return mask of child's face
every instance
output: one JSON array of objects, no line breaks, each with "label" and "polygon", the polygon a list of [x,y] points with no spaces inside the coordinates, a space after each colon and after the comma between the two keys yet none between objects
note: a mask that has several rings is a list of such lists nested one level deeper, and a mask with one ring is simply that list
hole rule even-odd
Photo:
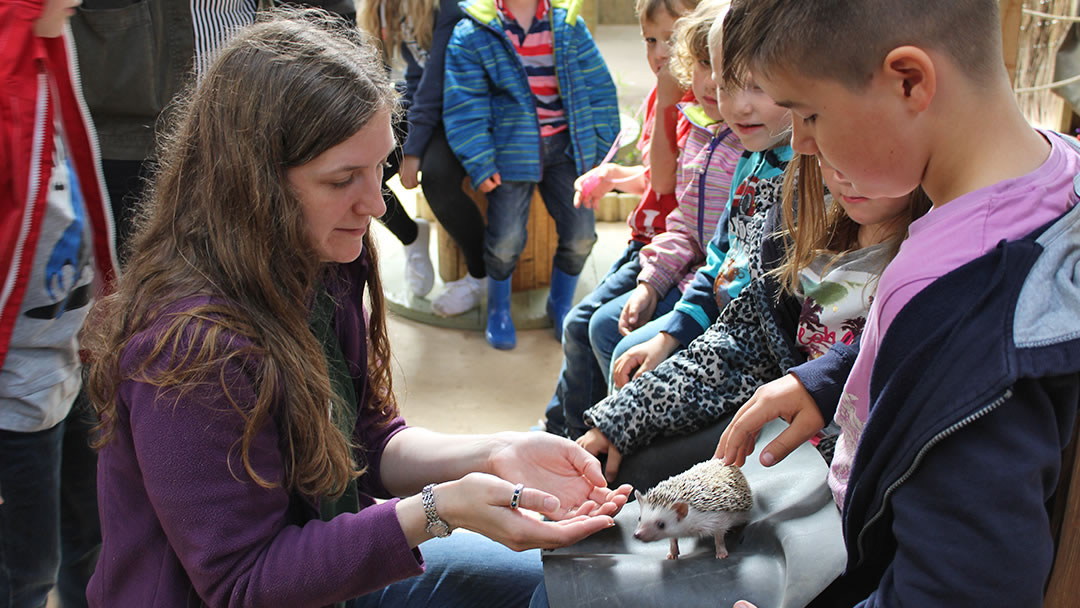
[{"label": "child's face", "polygon": [[824,181],[834,200],[841,205],[847,215],[866,230],[874,231],[875,228],[888,228],[907,211],[910,204],[910,194],[895,198],[870,198],[863,196],[825,160],[818,157]]},{"label": "child's face", "polygon": [[74,15],[76,7],[82,4],[82,0],[45,0],[41,15],[35,20],[33,31],[36,36],[47,38],[54,38],[62,35],[64,26],[70,16]]},{"label": "child's face", "polygon": [[[753,151],[761,151],[771,149],[785,142],[789,138],[790,114],[787,109],[779,106],[756,84],[752,77],[747,77],[745,86],[741,89],[719,97],[719,109],[723,119],[738,137],[746,149]],[[718,68],[714,72],[714,80],[717,72]]]},{"label": "child's face", "polygon": [[644,14],[639,16],[642,36],[646,44],[647,59],[651,70],[655,75],[665,65],[670,57],[670,41],[674,25],[677,18],[671,15],[660,7],[650,19]]},{"label": "child's face", "polygon": [[792,145],[796,152],[818,156],[834,168],[840,178],[868,197],[904,197],[919,185],[927,159],[919,152],[923,147],[909,110],[902,102],[903,95],[890,90],[884,79],[875,77],[865,91],[853,91],[841,83],[830,80],[806,78],[788,71],[781,71],[759,81],[762,89],[783,106],[791,109],[793,126]]},{"label": "child's face", "polygon": [[701,59],[695,62],[692,78],[691,88],[697,101],[710,119],[718,121],[723,119],[718,104],[718,89],[712,75],[712,67],[707,59]]}]

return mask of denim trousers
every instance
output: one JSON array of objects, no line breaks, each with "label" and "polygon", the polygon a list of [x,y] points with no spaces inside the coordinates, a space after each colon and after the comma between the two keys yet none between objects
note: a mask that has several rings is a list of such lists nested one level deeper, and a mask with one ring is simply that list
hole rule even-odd
[{"label": "denim trousers", "polygon": [[56,585],[64,608],[86,607],[85,589],[95,565],[101,542],[96,493],[96,454],[88,445],[90,423],[86,409],[77,404],[66,419],[50,429],[29,433],[0,430],[0,496],[4,501],[0,506],[0,608],[44,608],[49,591]]},{"label": "denim trousers", "polygon": [[548,431],[575,439],[587,430],[582,417],[583,412],[608,394],[604,370],[600,367],[594,354],[589,335],[589,325],[594,314],[607,302],[634,289],[641,267],[638,255],[644,244],[632,240],[621,255],[593,290],[580,301],[565,317],[562,336],[564,360],[553,396],[546,409],[546,426]]},{"label": "denim trousers", "polygon": [[447,538],[435,538],[419,546],[425,562],[425,573],[394,583],[383,589],[354,599],[347,604],[348,608],[522,608],[529,605],[535,591],[543,580],[543,570],[539,549],[516,552],[479,534],[459,530]]},{"label": "denim trousers", "polygon": [[[633,331],[628,335],[619,337],[616,342],[611,345],[608,373],[609,383],[614,374],[614,363],[631,348],[647,341],[658,335],[666,324],[670,315],[679,299],[678,289],[672,289],[664,300],[657,307],[657,311],[649,322]],[[680,345],[674,352],[684,349],[686,345]],[[672,293],[676,294],[674,300],[670,297]],[[615,390],[611,384],[611,391]]]},{"label": "denim trousers", "polygon": [[570,275],[579,275],[596,241],[594,212],[590,209],[573,207],[574,182],[578,175],[571,151],[568,130],[553,135],[542,138],[542,177],[538,183],[522,181],[506,181],[488,193],[487,226],[485,232],[484,259],[488,276],[500,281],[510,278],[527,241],[527,226],[534,187],[538,187],[546,207],[556,225],[558,244],[553,263],[561,271]]},{"label": "denim trousers", "polygon": [[659,301],[649,322],[625,336],[620,333],[618,327],[619,316],[630,296],[630,292],[608,302],[597,311],[590,324],[590,339],[596,360],[605,374],[605,383],[609,390],[614,391],[611,381],[615,361],[631,347],[656,335],[663,326],[662,318],[673,310],[675,305],[681,298],[681,291],[675,285]]}]

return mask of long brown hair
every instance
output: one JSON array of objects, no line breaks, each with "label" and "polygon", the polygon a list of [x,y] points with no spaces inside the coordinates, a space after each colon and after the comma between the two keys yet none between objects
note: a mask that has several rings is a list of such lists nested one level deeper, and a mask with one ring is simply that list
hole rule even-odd
[{"label": "long brown hair", "polygon": [[[309,328],[309,306],[321,281],[330,278],[331,266],[323,264],[307,236],[299,201],[287,183],[286,170],[306,163],[353,135],[380,113],[396,109],[396,95],[373,45],[322,11],[276,10],[224,47],[204,79],[177,111],[175,125],[164,141],[155,178],[144,198],[129,263],[115,291],[93,308],[86,341],[93,355],[88,387],[101,420],[99,446],[109,441],[117,422],[117,392],[125,380],[148,382],[177,397],[197,386],[217,383],[232,407],[245,418],[245,428],[237,443],[245,472],[264,488],[277,484],[313,496],[337,496],[359,472],[348,439],[327,417],[327,403],[335,399],[322,347]],[[361,406],[381,411],[384,422],[396,414],[389,368],[390,359],[376,253],[369,238],[363,243],[369,259],[371,309],[367,379],[373,399]],[[283,480],[265,480],[252,468],[247,451],[262,425],[278,423],[286,472]],[[221,370],[238,365],[251,376],[255,403],[238,403]],[[153,342],[149,353],[135,370],[121,367],[121,356],[136,336]],[[170,305],[194,296],[208,296],[207,303],[164,312]],[[153,404],[129,403],[133,409]]]},{"label": "long brown hair", "polygon": [[[857,249],[860,225],[850,218],[839,203],[827,205],[825,198],[825,188],[819,162],[815,156],[798,154],[789,164],[785,174],[782,198],[783,234],[788,244],[784,262],[771,272],[789,293],[798,292],[800,272],[809,266],[814,258],[825,253],[838,254]],[[891,260],[898,251],[901,243],[907,237],[907,225],[930,210],[931,202],[920,187],[911,193],[907,214],[897,218],[896,231],[885,241],[890,246],[883,259]]]},{"label": "long brown hair", "polygon": [[438,0],[361,0],[358,4],[358,25],[369,34],[380,41],[384,57],[388,60],[398,56],[402,39],[402,30],[400,26],[403,17],[406,17],[411,25],[417,45],[426,51],[430,51],[431,47],[435,18],[435,14],[439,9]]}]

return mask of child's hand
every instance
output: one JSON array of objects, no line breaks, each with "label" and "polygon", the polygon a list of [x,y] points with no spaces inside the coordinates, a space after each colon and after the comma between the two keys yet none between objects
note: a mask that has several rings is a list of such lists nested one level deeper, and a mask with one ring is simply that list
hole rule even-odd
[{"label": "child's hand", "polygon": [[686,89],[681,85],[676,77],[670,72],[670,62],[666,62],[657,73],[657,104],[658,108],[664,108],[672,106],[679,102],[686,93]]},{"label": "child's hand", "polygon": [[487,193],[491,191],[502,184],[500,175],[497,171],[495,174],[482,182],[476,189],[482,193]]},{"label": "child's hand", "polygon": [[576,179],[574,183],[575,192],[574,197],[574,206],[594,209],[598,206],[600,199],[612,190],[614,185],[609,176],[610,163],[605,163],[590,170]]},{"label": "child's hand", "polygon": [[617,359],[614,366],[612,380],[616,388],[621,388],[631,380],[637,378],[644,373],[654,369],[677,349],[680,343],[677,339],[665,332],[660,332],[658,335],[643,343],[633,346]]},{"label": "child's hand", "polygon": [[763,466],[769,467],[783,459],[801,444],[811,438],[825,426],[825,422],[813,398],[794,374],[788,374],[758,388],[750,400],[739,409],[721,436],[714,457],[719,458],[726,464],[743,465],[747,456],[753,452],[758,432],[768,422],[776,418],[782,418],[790,425],[762,450],[760,461]]},{"label": "child's hand", "polygon": [[733,606],[733,608],[758,608],[753,604],[745,600],[741,600],[736,602]]},{"label": "child's hand", "polygon": [[645,283],[639,283],[624,306],[619,319],[618,325],[621,335],[625,336],[646,323],[652,316],[655,311],[659,297],[657,290]]},{"label": "child's hand", "polygon": [[607,459],[604,474],[608,482],[614,481],[621,462],[621,455],[617,448],[612,444],[600,430],[596,428],[592,428],[576,440],[577,443],[592,455],[597,456],[603,453],[607,453]]},{"label": "child's hand", "polygon": [[399,168],[399,178],[401,183],[404,188],[409,189],[415,188],[419,185],[418,176],[421,158],[414,155],[404,155]]}]

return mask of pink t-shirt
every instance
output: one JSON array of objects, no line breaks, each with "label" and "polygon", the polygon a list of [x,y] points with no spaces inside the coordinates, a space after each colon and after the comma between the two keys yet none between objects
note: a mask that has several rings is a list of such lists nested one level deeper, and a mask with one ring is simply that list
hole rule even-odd
[{"label": "pink t-shirt", "polygon": [[939,208],[935,208],[910,226],[909,234],[896,256],[883,273],[862,334],[859,354],[845,385],[835,418],[842,431],[837,443],[828,481],[837,504],[843,506],[856,448],[868,415],[870,376],[881,341],[893,319],[916,294],[940,277],[988,252],[1002,240],[1021,238],[1061,215],[1077,202],[1072,179],[1080,172],[1080,154],[1058,136],[1044,132],[1052,147],[1048,159],[1033,172],[964,195]]}]

